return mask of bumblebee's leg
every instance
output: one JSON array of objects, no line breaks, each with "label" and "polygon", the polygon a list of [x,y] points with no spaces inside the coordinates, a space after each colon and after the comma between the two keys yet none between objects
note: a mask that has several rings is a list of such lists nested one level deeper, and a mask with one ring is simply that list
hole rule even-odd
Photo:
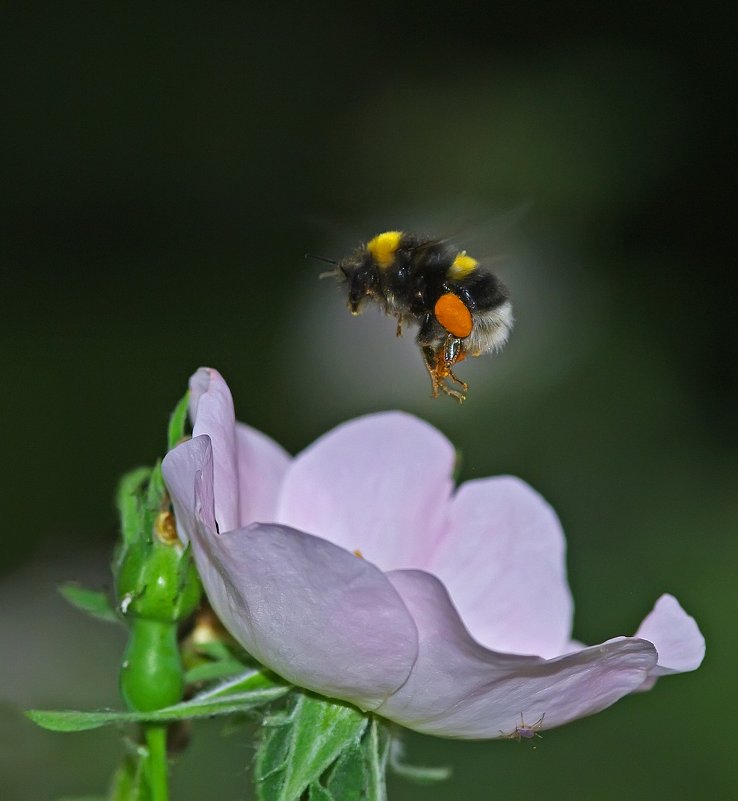
[{"label": "bumblebee's leg", "polygon": [[458,378],[449,367],[449,376],[453,382],[460,386],[463,393],[467,392],[469,387],[468,383]]},{"label": "bumblebee's leg", "polygon": [[428,372],[432,386],[432,397],[437,398],[439,394],[439,389],[443,387],[437,375],[437,354],[431,346],[421,346],[421,351],[424,361],[425,366]]},{"label": "bumblebee's leg", "polygon": [[445,384],[445,379],[452,375],[449,365],[446,360],[446,350],[444,344],[438,346],[435,352],[435,363],[433,371],[434,378],[437,383],[439,389],[452,398],[462,404],[466,397],[463,393],[452,389]]},{"label": "bumblebee's leg", "polygon": [[465,358],[465,350],[461,340],[449,334],[444,343],[443,349],[445,364],[445,369],[448,375],[455,383],[461,387],[463,392],[468,391],[468,384],[457,377],[452,370],[452,366]]},{"label": "bumblebee's leg", "polygon": [[461,403],[465,398],[464,394],[448,387],[444,380],[451,377],[466,390],[466,385],[453,376],[450,369],[453,363],[462,359],[464,355],[461,340],[448,333],[439,343],[439,326],[433,315],[427,315],[422,323],[416,340],[421,350],[425,364],[431,380],[433,397],[437,398],[441,391]]},{"label": "bumblebee's leg", "polygon": [[461,405],[466,399],[466,395],[462,392],[456,390],[450,389],[446,384],[441,384],[441,388],[445,394],[457,401]]},{"label": "bumblebee's leg", "polygon": [[402,334],[402,324],[403,322],[401,313],[397,315],[397,319],[396,336],[401,338]]}]

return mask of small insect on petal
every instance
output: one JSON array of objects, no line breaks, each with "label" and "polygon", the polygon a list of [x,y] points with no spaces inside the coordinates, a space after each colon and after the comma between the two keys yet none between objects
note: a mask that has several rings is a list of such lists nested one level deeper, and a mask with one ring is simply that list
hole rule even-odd
[{"label": "small insect on petal", "polygon": [[545,715],[545,712],[534,724],[526,724],[521,712],[520,719],[520,724],[516,724],[514,731],[508,734],[506,734],[500,730],[500,734],[506,739],[514,739],[519,742],[522,739],[531,739],[535,737],[542,738],[538,732],[542,726]]}]

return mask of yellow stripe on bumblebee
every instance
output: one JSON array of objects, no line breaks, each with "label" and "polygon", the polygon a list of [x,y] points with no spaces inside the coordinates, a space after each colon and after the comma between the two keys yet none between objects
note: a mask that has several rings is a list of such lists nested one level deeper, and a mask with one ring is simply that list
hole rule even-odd
[{"label": "yellow stripe on bumblebee", "polygon": [[366,247],[376,265],[382,269],[387,269],[394,263],[395,257],[403,232],[397,231],[390,231],[379,234],[369,241]]},{"label": "yellow stripe on bumblebee", "polygon": [[447,272],[447,277],[454,279],[462,278],[476,269],[479,263],[473,258],[467,255],[466,251],[460,251],[456,256],[453,262]]}]

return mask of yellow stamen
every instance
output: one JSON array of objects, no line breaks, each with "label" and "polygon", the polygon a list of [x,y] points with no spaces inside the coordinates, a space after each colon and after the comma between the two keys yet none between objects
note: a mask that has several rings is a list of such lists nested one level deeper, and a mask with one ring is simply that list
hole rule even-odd
[{"label": "yellow stamen", "polygon": [[159,513],[155,521],[154,530],[157,537],[162,543],[170,545],[178,541],[175,519],[171,511],[167,510]]}]

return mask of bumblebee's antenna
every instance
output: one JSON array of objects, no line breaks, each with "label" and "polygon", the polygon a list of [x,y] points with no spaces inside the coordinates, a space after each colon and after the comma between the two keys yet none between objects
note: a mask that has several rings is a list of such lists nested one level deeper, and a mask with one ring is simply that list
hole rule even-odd
[{"label": "bumblebee's antenna", "polygon": [[305,259],[312,259],[326,263],[334,265],[338,265],[336,260],[308,253],[305,253],[304,256]]},{"label": "bumblebee's antenna", "polygon": [[335,277],[339,275],[338,265],[337,261],[326,257],[305,253],[304,255],[305,259],[312,259],[334,265],[335,269],[321,273],[317,278],[322,279],[329,277]]}]

